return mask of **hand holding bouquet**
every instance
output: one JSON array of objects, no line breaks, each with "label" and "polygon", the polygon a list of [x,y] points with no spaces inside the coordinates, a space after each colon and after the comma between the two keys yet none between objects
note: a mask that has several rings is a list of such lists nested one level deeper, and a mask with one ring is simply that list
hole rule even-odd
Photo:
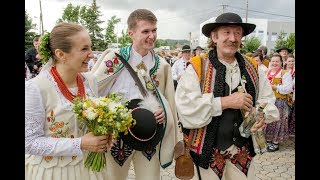
[{"label": "hand holding bouquet", "polygon": [[[111,134],[113,139],[118,137],[120,132],[127,134],[130,127],[135,125],[135,121],[132,117],[132,115],[128,108],[126,107],[127,103],[121,103],[121,97],[114,93],[110,93],[107,97],[98,97],[100,98],[88,97],[87,99],[83,99],[79,98],[75,99],[74,104],[73,110],[76,115],[78,120],[84,123],[88,131],[94,133],[92,134],[96,136],[107,135]],[[92,171],[99,171],[106,165],[106,160],[104,152],[89,152],[89,153],[84,163],[86,167],[91,168]]]}]

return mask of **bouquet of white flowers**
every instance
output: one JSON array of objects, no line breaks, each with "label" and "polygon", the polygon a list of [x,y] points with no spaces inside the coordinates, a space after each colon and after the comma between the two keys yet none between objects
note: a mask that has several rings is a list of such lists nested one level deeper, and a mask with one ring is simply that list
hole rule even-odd
[{"label": "bouquet of white flowers", "polygon": [[[93,97],[89,97],[85,99],[75,98],[73,110],[76,115],[78,120],[84,123],[88,131],[93,133],[95,136],[111,134],[113,138],[117,138],[120,132],[127,134],[130,127],[134,126],[136,122],[133,118],[130,110],[126,107],[128,102],[124,103],[121,103],[121,97],[114,93],[112,93],[104,97],[95,98]],[[105,166],[106,162],[105,153],[103,152],[89,152],[89,153],[84,163],[86,168],[91,168],[92,171],[99,171]]]}]

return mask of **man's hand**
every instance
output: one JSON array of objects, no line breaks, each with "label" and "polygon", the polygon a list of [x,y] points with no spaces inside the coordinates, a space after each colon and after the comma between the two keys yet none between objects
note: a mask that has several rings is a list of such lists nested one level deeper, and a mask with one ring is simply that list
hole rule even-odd
[{"label": "man's hand", "polygon": [[164,110],[161,108],[155,112],[154,115],[157,121],[157,123],[162,124],[164,122],[165,116]]},{"label": "man's hand", "polygon": [[221,97],[221,100],[222,110],[229,108],[236,109],[241,109],[248,112],[251,110],[253,103],[252,99],[253,99],[251,95],[247,93],[237,92],[234,93],[230,95],[225,97]]}]

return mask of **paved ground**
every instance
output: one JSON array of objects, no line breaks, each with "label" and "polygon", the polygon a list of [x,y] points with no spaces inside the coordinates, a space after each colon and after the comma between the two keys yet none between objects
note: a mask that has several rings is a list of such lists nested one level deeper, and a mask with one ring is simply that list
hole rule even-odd
[{"label": "paved ground", "polygon": [[[294,138],[290,138],[287,142],[280,144],[280,148],[279,151],[273,152],[267,152],[261,155],[255,155],[253,162],[256,168],[256,173],[257,180],[295,180],[295,142]],[[161,180],[178,180],[174,174],[174,163],[166,169],[161,171]],[[129,173],[128,180],[134,180],[135,178],[134,173],[132,165]],[[197,180],[197,178],[193,178],[192,180]]]}]

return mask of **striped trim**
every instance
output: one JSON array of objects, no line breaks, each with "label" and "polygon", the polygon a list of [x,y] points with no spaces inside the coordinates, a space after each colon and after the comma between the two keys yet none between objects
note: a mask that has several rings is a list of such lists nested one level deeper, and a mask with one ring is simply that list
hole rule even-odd
[{"label": "striped trim", "polygon": [[258,70],[258,66],[255,60],[252,58],[245,56],[243,56],[245,61],[245,65],[249,75],[253,82],[255,90],[257,91],[255,92],[256,96],[255,99],[258,99],[259,90],[258,86],[259,88],[259,79]]}]

